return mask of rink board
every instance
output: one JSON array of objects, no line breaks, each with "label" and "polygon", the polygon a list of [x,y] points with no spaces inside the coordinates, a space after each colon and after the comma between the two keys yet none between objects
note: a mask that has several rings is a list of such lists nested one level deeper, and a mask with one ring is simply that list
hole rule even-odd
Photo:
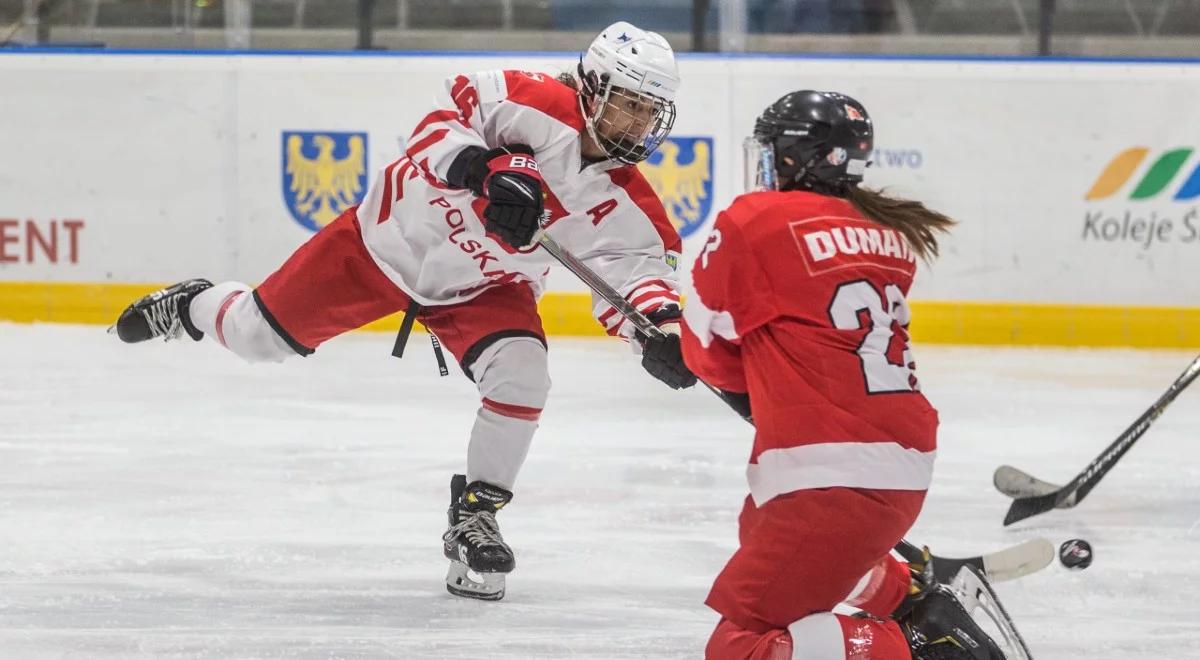
[{"label": "rink board", "polygon": [[[917,342],[973,345],[1078,346],[1105,347],[1178,348],[1200,346],[1200,309],[1138,306],[1058,305],[1031,303],[987,303],[914,301],[912,333]],[[26,323],[37,322],[111,324],[128,302],[155,289],[157,285],[53,283],[0,283],[0,319]],[[590,315],[591,297],[586,293],[550,292],[538,304],[547,335],[606,337],[601,327]],[[402,315],[395,314],[365,326],[364,331],[396,332]]]},{"label": "rink board", "polygon": [[[921,273],[914,291],[918,338],[930,342],[1163,346],[1195,345],[1200,288],[1200,138],[1186,116],[1200,101],[1200,65],[1181,62],[1026,61],[1009,59],[721,57],[700,55],[681,58],[683,80],[672,151],[649,168],[685,241],[684,276],[718,212],[740,191],[742,139],[761,108],[791,88],[837,89],[858,97],[875,116],[877,141],[868,184],[920,199],[960,220],[935,266]],[[289,138],[304,140],[302,159],[319,160],[318,136],[333,141],[332,161],[350,159],[349,140],[362,140],[362,181],[396,158],[407,131],[433,107],[433,91],[458,72],[504,67],[553,72],[571,65],[574,54],[456,54],[455,55],[0,52],[0,85],[9,90],[0,112],[0,141],[10,156],[0,161],[0,319],[107,323],[134,292],[190,276],[259,282],[338,209],[301,211],[289,177]],[[582,285],[556,270],[542,307],[552,334],[597,334]],[[671,182],[699,176],[700,198],[688,199]]]}]

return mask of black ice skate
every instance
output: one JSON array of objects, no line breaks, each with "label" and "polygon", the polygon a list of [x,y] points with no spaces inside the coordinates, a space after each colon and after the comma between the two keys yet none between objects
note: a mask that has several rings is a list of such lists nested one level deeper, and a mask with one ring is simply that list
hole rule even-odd
[{"label": "black ice skate", "polygon": [[452,562],[446,579],[447,590],[455,595],[486,600],[500,600],[505,594],[505,575],[515,569],[515,559],[512,551],[501,536],[494,514],[512,499],[512,492],[477,480],[467,485],[465,475],[454,475],[451,484],[451,502],[448,510],[449,528],[443,536],[445,556]]},{"label": "black ice skate", "polygon": [[113,326],[109,327],[109,332],[115,332],[125,343],[136,343],[163,336],[167,341],[178,338],[185,332],[194,340],[199,341],[204,335],[192,325],[187,312],[188,302],[198,293],[213,286],[206,279],[190,279],[144,296],[127,307]]},{"label": "black ice skate", "polygon": [[1031,653],[983,572],[969,564],[961,567],[950,581],[942,582],[937,576],[944,572],[935,568],[936,559],[925,546],[918,557],[909,557],[909,567],[912,581],[909,594],[893,614],[909,641],[913,660],[1031,660]]},{"label": "black ice skate", "polygon": [[911,611],[900,623],[912,651],[913,660],[1006,660],[1004,653],[974,620],[966,608],[947,585],[935,584],[924,591],[921,598],[913,604]]}]

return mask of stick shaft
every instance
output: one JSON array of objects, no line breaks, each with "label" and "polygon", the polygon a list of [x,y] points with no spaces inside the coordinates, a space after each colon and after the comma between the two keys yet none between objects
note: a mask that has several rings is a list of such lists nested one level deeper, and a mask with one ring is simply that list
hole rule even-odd
[{"label": "stick shaft", "polygon": [[[538,243],[593,291],[612,306],[635,326],[639,331],[648,336],[662,336],[664,333],[622,296],[610,285],[542,230],[536,238]],[[902,539],[896,547],[897,552],[907,556],[919,555],[920,551],[914,545]],[[942,560],[952,562],[954,566],[967,563],[975,565],[982,570],[986,570],[985,556],[958,560]],[[736,411],[736,407],[724,392],[704,382],[706,387]],[[753,424],[753,418],[743,417],[748,422]],[[999,556],[1004,553],[995,553]]]},{"label": "stick shaft", "polygon": [[[635,326],[639,332],[649,337],[662,337],[665,333],[591,269],[559,244],[543,230],[536,239],[538,243],[593,291],[612,306]],[[738,407],[725,393],[704,381],[699,381],[737,413]],[[752,419],[742,415],[739,411],[739,415],[752,424]]]},{"label": "stick shaft", "polygon": [[1200,356],[1197,356],[1184,372],[1176,379],[1163,395],[1077,476],[1064,488],[1065,494],[1061,494],[1058,499],[1060,503],[1073,494],[1075,503],[1082,500],[1099,481],[1148,429],[1184,389],[1193,382],[1200,373]]},{"label": "stick shaft", "polygon": [[1155,402],[1079,474],[1063,487],[1050,493],[1014,499],[1004,520],[1005,526],[1056,508],[1070,508],[1081,502],[1084,498],[1131,448],[1178,395],[1200,376],[1200,356],[1197,356],[1185,370]]}]

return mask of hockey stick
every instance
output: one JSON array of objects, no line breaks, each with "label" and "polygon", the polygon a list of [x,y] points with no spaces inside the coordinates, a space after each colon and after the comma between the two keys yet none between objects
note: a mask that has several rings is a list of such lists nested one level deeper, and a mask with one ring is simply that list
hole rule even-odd
[{"label": "hockey stick", "polygon": [[[593,291],[607,302],[638,329],[637,330],[648,337],[662,337],[665,333],[606,282],[548,235],[543,228],[535,239],[542,247]],[[738,406],[723,392],[710,384],[699,381],[734,410],[738,411]],[[753,419],[738,412],[739,416],[753,425]]]},{"label": "hockey stick", "polygon": [[1005,526],[1048,511],[1054,508],[1072,508],[1082,501],[1086,496],[1115,465],[1177,396],[1200,375],[1200,356],[1198,356],[1172,384],[1161,397],[1080,473],[1065,486],[1060,487],[1036,478],[1016,468],[1006,465],[997,468],[994,474],[994,484],[998,490],[1014,500],[1004,520]]},{"label": "hockey stick", "polygon": [[[949,582],[964,565],[972,565],[983,571],[991,579],[998,581],[1011,580],[1037,571],[1050,564],[1055,554],[1053,546],[1049,541],[1039,538],[1002,550],[982,556],[959,558],[935,557],[933,561],[935,576],[939,581]],[[542,230],[536,238],[537,242],[558,261],[593,291],[611,305],[646,336],[663,336],[663,331],[656,326],[610,285]],[[903,539],[895,550],[909,561],[917,561],[921,556],[921,550]],[[706,383],[706,387],[737,411],[738,407],[720,390]],[[746,421],[753,424],[752,417],[742,416]]]},{"label": "hockey stick", "polygon": [[[988,579],[997,582],[1013,580],[1041,570],[1052,563],[1056,554],[1054,546],[1049,540],[1040,537],[984,555],[965,557],[944,557],[933,554],[932,561],[935,579],[941,583],[950,583],[964,566],[971,566],[983,572]],[[895,549],[907,562],[923,562],[922,550],[908,542],[902,540]]]}]

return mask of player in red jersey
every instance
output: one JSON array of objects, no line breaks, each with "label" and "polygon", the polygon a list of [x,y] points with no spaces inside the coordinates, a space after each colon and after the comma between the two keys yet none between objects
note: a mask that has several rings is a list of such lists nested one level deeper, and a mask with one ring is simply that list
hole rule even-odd
[{"label": "player in red jersey", "polygon": [[[727,392],[755,422],[756,434],[747,474],[750,490],[739,521],[740,547],[715,581],[706,603],[723,615],[707,646],[707,657],[717,660],[783,658],[821,660],[910,658],[910,640],[915,654],[955,653],[970,645],[950,628],[974,635],[985,653],[999,652],[948,595],[939,592],[907,613],[905,629],[893,616],[914,585],[909,567],[889,555],[916,519],[932,477],[938,415],[920,391],[908,335],[910,315],[906,299],[919,258],[931,259],[938,254],[937,236],[954,222],[918,202],[895,199],[860,186],[873,146],[872,122],[860,102],[837,93],[800,91],[786,95],[764,111],[746,145],[750,189],[720,214],[692,271],[692,287],[684,312],[683,352],[688,366],[701,379]],[[834,606],[844,603],[861,611],[857,616],[833,614]]]},{"label": "player in red jersey", "polygon": [[[515,568],[515,556],[500,534],[495,515],[510,499],[549,392],[546,341],[536,304],[554,259],[534,242],[541,228],[606,280],[632,304],[669,331],[680,319],[676,263],[681,242],[660,201],[636,167],[669,135],[675,116],[674,97],[680,82],[673,51],[662,36],[620,21],[604,30],[581,57],[574,74],[561,77],[507,69],[460,75],[448,79],[435,104],[415,128],[403,154],[380,170],[361,205],[351,207],[302,246],[257,288],[238,282],[185,281],[133,302],[114,326],[121,339],[133,343],[157,337],[209,338],[250,362],[275,361],[311,353],[326,340],[400,310],[418,318],[450,350],[480,392],[480,405],[468,448],[465,475],[454,475],[444,551],[451,564],[446,587],[457,595],[496,600],[504,596],[504,575]],[[689,384],[676,344],[674,354],[642,363],[650,373],[674,388]],[[633,339],[633,326],[597,296],[592,313],[611,335]]]}]

